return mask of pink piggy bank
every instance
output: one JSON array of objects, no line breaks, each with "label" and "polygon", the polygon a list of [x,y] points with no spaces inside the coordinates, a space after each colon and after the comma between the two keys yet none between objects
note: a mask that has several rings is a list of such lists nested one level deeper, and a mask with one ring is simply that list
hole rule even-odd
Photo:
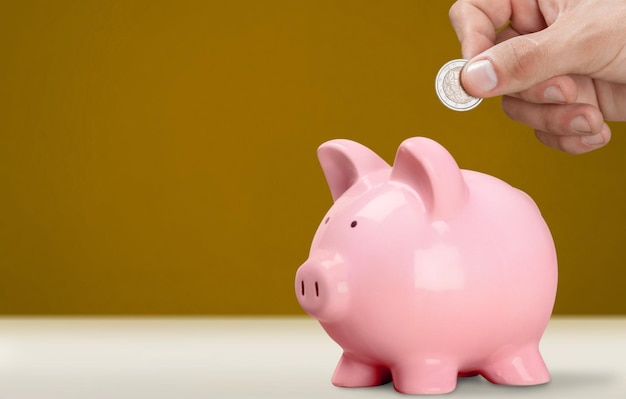
[{"label": "pink piggy bank", "polygon": [[392,381],[397,392],[414,394],[448,393],[455,389],[458,376],[482,375],[494,384],[533,385],[549,382],[550,376],[537,347],[552,313],[557,287],[557,259],[551,234],[535,203],[527,194],[492,176],[459,168],[452,156],[440,145],[431,139],[417,137],[408,139],[400,145],[392,167],[368,148],[350,140],[332,140],[320,146],[318,155],[334,201],[315,234],[308,259],[296,272],[295,289],[298,300],[304,310],[319,321],[329,336],[342,347],[343,352],[332,378],[333,385],[348,387],[374,386]]}]

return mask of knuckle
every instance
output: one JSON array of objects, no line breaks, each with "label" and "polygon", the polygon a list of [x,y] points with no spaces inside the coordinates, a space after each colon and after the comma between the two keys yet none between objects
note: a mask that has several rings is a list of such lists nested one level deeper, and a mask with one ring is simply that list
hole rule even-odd
[{"label": "knuckle", "polygon": [[539,142],[549,147],[566,153],[573,154],[578,154],[589,151],[578,144],[577,142],[570,137],[564,136],[558,136],[546,131],[539,130],[535,130],[535,135]]},{"label": "knuckle", "polygon": [[567,134],[569,131],[568,125],[569,125],[567,118],[564,111],[564,108],[558,105],[550,104],[537,105],[537,110],[534,114],[537,121],[537,127],[541,127],[541,129],[552,134],[560,135]]},{"label": "knuckle", "polygon": [[541,143],[549,147],[555,148],[558,149],[557,143],[554,140],[553,136],[550,134],[546,132],[536,129],[535,128],[534,132],[536,139]]},{"label": "knuckle", "polygon": [[510,119],[514,120],[519,121],[519,104],[520,100],[516,98],[509,96],[502,96],[501,106],[503,111]]},{"label": "knuckle", "polygon": [[564,109],[558,105],[552,104],[538,104],[514,97],[510,96],[503,96],[501,105],[504,113],[511,119],[529,126],[542,132],[542,134],[561,135],[569,133],[569,123],[567,117],[564,113]]},{"label": "knuckle", "polygon": [[539,56],[538,52],[540,48],[537,42],[525,36],[519,36],[514,39],[503,42],[505,52],[507,59],[505,64],[509,70],[508,72],[510,76],[514,76],[520,80],[525,80],[532,79],[534,74],[536,73],[536,66]]}]

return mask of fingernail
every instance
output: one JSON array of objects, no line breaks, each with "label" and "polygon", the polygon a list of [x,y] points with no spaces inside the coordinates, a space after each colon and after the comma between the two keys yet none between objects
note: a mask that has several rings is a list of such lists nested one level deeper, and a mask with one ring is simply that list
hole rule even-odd
[{"label": "fingernail", "polygon": [[587,119],[583,116],[580,115],[573,118],[570,124],[570,127],[575,130],[582,133],[589,133],[591,132],[591,128]]},{"label": "fingernail", "polygon": [[562,103],[566,102],[566,99],[561,90],[558,86],[550,86],[544,90],[544,97],[549,100],[555,102]]},{"label": "fingernail", "polygon": [[487,60],[480,60],[467,65],[464,72],[465,79],[471,83],[471,85],[481,91],[486,92],[490,91],[496,87],[498,83],[497,76],[491,62]]},{"label": "fingernail", "polygon": [[582,135],[581,140],[584,144],[592,146],[602,144],[604,143],[604,139],[602,135],[600,134],[596,134],[594,135],[587,136],[583,136]]}]

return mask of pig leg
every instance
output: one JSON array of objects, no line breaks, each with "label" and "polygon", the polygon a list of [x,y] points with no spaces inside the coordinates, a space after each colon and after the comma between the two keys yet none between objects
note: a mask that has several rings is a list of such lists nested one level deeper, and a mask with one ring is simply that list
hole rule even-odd
[{"label": "pig leg", "polygon": [[409,394],[439,394],[452,392],[457,386],[458,365],[439,359],[428,358],[430,359],[422,359],[408,363],[402,363],[393,368],[392,372],[394,388],[399,392]]},{"label": "pig leg", "polygon": [[525,346],[503,356],[497,356],[488,366],[484,367],[481,373],[487,380],[495,384],[514,385],[534,385],[546,383],[550,381],[550,376],[536,344]]},{"label": "pig leg", "polygon": [[335,386],[348,387],[358,387],[375,386],[385,384],[391,380],[389,370],[383,367],[364,363],[355,359],[344,353],[340,359],[332,378],[332,382]]}]

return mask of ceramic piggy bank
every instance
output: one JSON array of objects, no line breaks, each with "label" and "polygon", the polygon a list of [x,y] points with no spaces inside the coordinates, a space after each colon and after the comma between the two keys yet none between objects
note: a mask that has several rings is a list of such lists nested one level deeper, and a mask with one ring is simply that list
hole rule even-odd
[{"label": "ceramic piggy bank", "polygon": [[415,394],[446,393],[454,390],[459,376],[481,375],[494,384],[533,385],[549,382],[550,376],[537,347],[552,313],[557,287],[557,259],[551,234],[535,203],[527,194],[492,176],[459,168],[452,156],[438,142],[418,136],[401,143],[392,167],[366,147],[350,140],[332,140],[320,146],[318,154],[334,203],[322,220],[313,240],[309,257],[296,273],[295,292],[302,308],[319,321],[325,330],[342,348],[343,352],[332,378],[333,385],[348,387],[374,386],[391,381],[398,392]]}]

